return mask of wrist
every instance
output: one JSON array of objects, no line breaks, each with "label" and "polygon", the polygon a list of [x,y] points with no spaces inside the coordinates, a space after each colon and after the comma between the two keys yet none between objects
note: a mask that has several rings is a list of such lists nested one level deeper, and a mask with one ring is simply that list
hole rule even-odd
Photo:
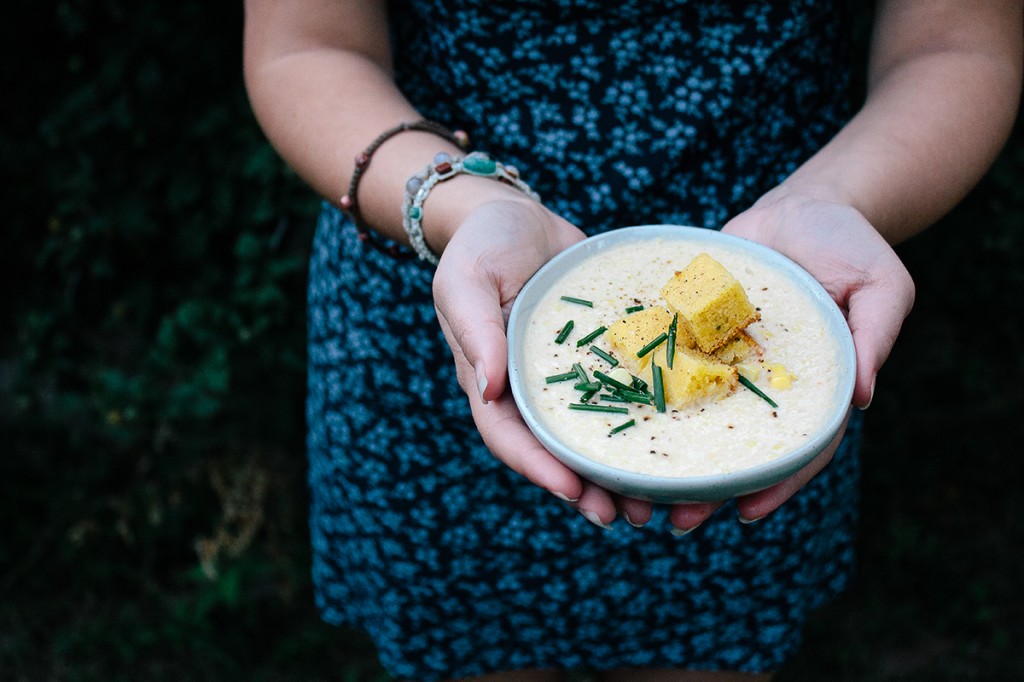
[{"label": "wrist", "polygon": [[[438,153],[421,172],[410,177],[406,184],[402,213],[403,227],[411,247],[420,258],[436,266],[439,262],[439,252],[443,251],[459,226],[474,207],[503,200],[510,189],[534,202],[539,202],[539,197],[520,177],[517,169],[490,158],[486,153],[473,152],[463,157],[454,157],[446,153]],[[460,195],[449,194],[446,201],[431,201],[432,210],[425,212],[425,206],[435,190],[461,178],[485,182],[475,184],[471,194],[464,183]],[[423,222],[426,213],[437,213],[431,233],[433,244],[428,241]]]},{"label": "wrist", "polygon": [[839,186],[826,182],[814,179],[805,180],[796,176],[792,176],[761,196],[754,204],[754,208],[780,208],[796,204],[805,204],[809,202],[817,202],[850,206],[856,208],[850,197],[845,194]]},{"label": "wrist", "polygon": [[434,253],[440,255],[445,249],[458,229],[474,211],[488,204],[504,203],[511,206],[519,204],[536,208],[543,206],[513,186],[487,178],[468,175],[461,175],[436,186],[431,193],[424,214],[422,224],[425,239],[428,246]]},{"label": "wrist", "polygon": [[[420,258],[434,264],[464,220],[476,207],[497,202],[528,202],[540,207],[539,198],[518,175],[518,171],[478,152],[462,155],[469,141],[465,133],[455,134],[433,122],[419,121],[411,124],[398,124],[378,136],[356,159],[355,170],[349,180],[349,191],[337,204],[353,218],[363,243],[381,247],[372,239],[371,230],[398,242],[406,241]],[[403,186],[402,199],[396,206],[394,190],[400,178]],[[393,245],[387,253],[397,256],[402,252]],[[397,142],[386,142],[398,136]]]}]

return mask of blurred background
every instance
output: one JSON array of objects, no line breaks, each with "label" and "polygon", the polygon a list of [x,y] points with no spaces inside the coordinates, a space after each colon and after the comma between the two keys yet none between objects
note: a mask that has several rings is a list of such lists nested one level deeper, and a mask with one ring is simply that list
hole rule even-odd
[{"label": "blurred background", "polygon": [[[386,680],[363,636],[320,624],[309,585],[303,433],[305,263],[317,201],[279,161],[253,122],[240,79],[241,3],[69,0],[45,3],[16,0],[0,29],[4,45],[0,185],[5,223],[0,252],[0,680]],[[951,217],[899,249],[919,285],[917,306],[881,378],[867,424],[859,575],[851,592],[816,615],[800,655],[778,680],[1024,680],[1024,590],[1019,579],[1024,532],[1018,486],[1024,481],[1024,343],[1024,138],[1018,131],[990,175]]]}]

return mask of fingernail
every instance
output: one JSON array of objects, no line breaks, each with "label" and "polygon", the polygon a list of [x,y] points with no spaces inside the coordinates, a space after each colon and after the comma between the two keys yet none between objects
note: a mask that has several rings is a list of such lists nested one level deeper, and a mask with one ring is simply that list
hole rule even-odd
[{"label": "fingernail", "polygon": [[624,511],[623,510],[622,514],[628,524],[635,528],[642,528],[643,524],[634,523],[629,516],[628,512]]},{"label": "fingernail", "polygon": [[477,377],[479,391],[481,400],[483,404],[488,404],[488,401],[483,397],[488,384],[484,366],[482,361],[476,364],[474,369]]},{"label": "fingernail", "polygon": [[736,517],[741,524],[748,525],[752,524],[764,518],[767,514],[758,517],[752,518],[747,518],[740,514]]},{"label": "fingernail", "polygon": [[556,491],[550,491],[553,495],[562,500],[569,503],[576,503],[579,499],[578,497],[574,498],[571,498],[564,494]]},{"label": "fingernail", "polygon": [[670,532],[673,536],[680,537],[684,536],[692,532],[702,524],[697,524],[697,525],[687,529],[682,529],[677,527],[673,527]]},{"label": "fingernail", "polygon": [[869,399],[866,404],[858,408],[863,412],[868,409],[872,403],[876,385],[877,375],[871,379],[872,380],[869,393]]},{"label": "fingernail", "polygon": [[604,524],[596,513],[592,511],[579,510],[582,515],[591,523],[606,530],[612,530],[612,526],[609,524]]}]

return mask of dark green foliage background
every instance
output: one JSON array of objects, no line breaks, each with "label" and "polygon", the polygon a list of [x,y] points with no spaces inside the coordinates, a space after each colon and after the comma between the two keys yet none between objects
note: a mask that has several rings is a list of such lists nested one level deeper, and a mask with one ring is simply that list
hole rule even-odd
[{"label": "dark green foliage background", "polygon": [[[17,0],[1,28],[4,50],[0,190],[6,217],[0,267],[0,680],[383,680],[363,637],[321,625],[313,609],[308,578],[302,421],[305,260],[317,201],[277,159],[251,118],[240,79],[241,8],[234,3],[74,0],[40,3]],[[1024,532],[1015,489],[1021,481],[1021,329],[1024,324],[1024,143],[1015,137],[990,176],[950,218],[900,249],[919,284],[919,303],[892,358],[882,373],[867,436],[860,577],[853,591],[814,619],[801,656],[779,676],[785,680],[1024,680],[1024,595],[1016,577]]]}]

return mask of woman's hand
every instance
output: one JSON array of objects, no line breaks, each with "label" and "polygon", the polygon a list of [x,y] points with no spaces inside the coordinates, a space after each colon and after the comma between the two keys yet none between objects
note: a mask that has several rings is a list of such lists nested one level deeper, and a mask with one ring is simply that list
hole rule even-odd
[{"label": "woman's hand", "polygon": [[471,211],[459,226],[445,248],[434,278],[433,291],[438,320],[454,355],[460,385],[468,396],[475,424],[491,452],[511,468],[573,506],[594,523],[607,526],[616,516],[617,507],[632,509],[632,518],[650,518],[650,503],[616,499],[607,491],[582,479],[551,455],[526,426],[507,386],[507,346],[505,332],[510,308],[523,286],[536,270],[564,249],[585,237],[583,232],[532,200],[487,201]]},{"label": "woman's hand", "polygon": [[433,296],[438,319],[454,356],[459,382],[469,399],[474,420],[487,446],[499,459],[537,485],[566,500],[577,500],[583,491],[580,479],[542,447],[522,420],[510,392],[506,391],[507,367],[506,325],[512,304],[527,280],[553,256],[584,237],[584,233],[538,204],[524,198],[486,202],[473,209],[460,224],[445,248],[433,281]]},{"label": "woman's hand", "polygon": [[[798,263],[820,282],[846,316],[855,344],[857,367],[853,404],[865,410],[872,400],[877,372],[888,356],[914,300],[914,284],[908,272],[889,244],[858,211],[848,206],[803,195],[793,195],[777,190],[768,194],[752,207],[729,222],[722,230],[767,245]],[[759,519],[777,508],[827,465],[839,444],[839,436],[821,455],[794,476],[770,488],[738,499],[740,515],[747,520]],[[675,512],[673,518],[681,520],[685,510]]]}]

